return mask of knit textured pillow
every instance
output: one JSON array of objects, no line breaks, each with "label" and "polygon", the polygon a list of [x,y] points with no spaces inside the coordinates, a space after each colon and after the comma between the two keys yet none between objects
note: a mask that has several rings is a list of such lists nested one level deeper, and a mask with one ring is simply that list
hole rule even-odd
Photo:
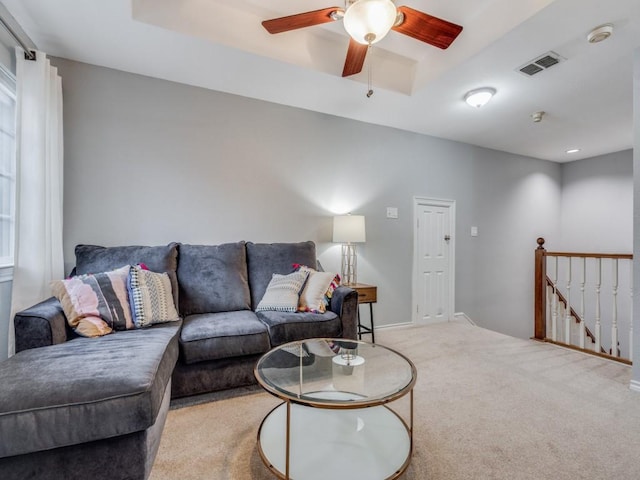
[{"label": "knit textured pillow", "polygon": [[77,334],[88,337],[102,336],[109,333],[113,330],[122,330],[134,328],[130,311],[127,289],[127,280],[129,273],[129,265],[109,272],[81,275],[64,280],[57,280],[51,283],[53,294],[60,302],[68,322]]},{"label": "knit textured pillow", "polygon": [[149,271],[138,265],[130,266],[127,286],[129,293],[132,319],[136,328],[143,328],[154,324],[178,320],[179,318],[172,295],[171,281],[167,273],[158,273]]},{"label": "knit textured pillow", "polygon": [[296,312],[298,308],[299,295],[304,283],[308,276],[308,271],[298,271],[287,275],[273,274],[272,278],[268,285],[264,295],[257,307],[255,311],[262,311],[269,310],[285,312]]}]

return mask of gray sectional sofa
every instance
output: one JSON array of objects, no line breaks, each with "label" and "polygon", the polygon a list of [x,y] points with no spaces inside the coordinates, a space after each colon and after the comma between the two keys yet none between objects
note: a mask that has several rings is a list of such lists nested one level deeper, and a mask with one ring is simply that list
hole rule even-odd
[{"label": "gray sectional sofa", "polygon": [[103,247],[83,245],[76,247],[76,274],[104,272],[128,264],[144,263],[151,271],[168,272],[181,320],[152,326],[144,329],[119,331],[99,338],[78,338],[68,326],[59,302],[54,297],[17,314],[14,320],[17,354],[0,364],[0,479],[145,479],[150,474],[171,399],[255,383],[253,368],[257,359],[272,347],[294,340],[316,337],[357,338],[357,293],[343,285],[335,290],[328,311],[322,314],[254,311],[274,273],[291,273],[293,264],[316,266],[316,255],[314,242],[266,244],[240,242],[215,246],[175,244],[157,247]]}]

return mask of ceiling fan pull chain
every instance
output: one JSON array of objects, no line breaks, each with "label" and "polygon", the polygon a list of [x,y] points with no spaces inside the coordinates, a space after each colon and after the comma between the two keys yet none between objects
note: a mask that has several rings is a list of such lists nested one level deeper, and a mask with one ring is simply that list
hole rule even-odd
[{"label": "ceiling fan pull chain", "polygon": [[366,95],[368,99],[369,98],[373,95],[372,84],[372,60],[371,51],[373,47],[372,44],[369,44],[368,49],[369,51],[367,55],[368,71],[368,90]]}]

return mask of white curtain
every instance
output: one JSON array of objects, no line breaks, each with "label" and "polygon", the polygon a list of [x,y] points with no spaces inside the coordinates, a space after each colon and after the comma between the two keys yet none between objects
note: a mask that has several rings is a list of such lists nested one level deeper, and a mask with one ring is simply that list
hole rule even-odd
[{"label": "white curtain", "polygon": [[15,254],[9,339],[9,356],[15,352],[13,321],[15,313],[51,296],[50,281],[63,277],[64,270],[62,236],[63,190],[62,84],[56,68],[52,66],[44,53],[36,51],[36,60],[26,60],[22,49],[16,47],[16,97],[17,131],[16,145],[17,153],[16,186],[16,227]]}]

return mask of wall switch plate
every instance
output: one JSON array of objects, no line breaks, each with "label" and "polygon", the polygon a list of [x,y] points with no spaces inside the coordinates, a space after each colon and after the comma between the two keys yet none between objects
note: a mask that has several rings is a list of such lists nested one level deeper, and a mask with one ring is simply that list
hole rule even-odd
[{"label": "wall switch plate", "polygon": [[395,207],[387,207],[386,214],[386,218],[393,219],[397,219],[398,217],[398,209]]},{"label": "wall switch plate", "polygon": [[477,237],[478,235],[478,227],[476,226],[472,226],[471,229],[471,233],[470,233],[472,237]]}]

